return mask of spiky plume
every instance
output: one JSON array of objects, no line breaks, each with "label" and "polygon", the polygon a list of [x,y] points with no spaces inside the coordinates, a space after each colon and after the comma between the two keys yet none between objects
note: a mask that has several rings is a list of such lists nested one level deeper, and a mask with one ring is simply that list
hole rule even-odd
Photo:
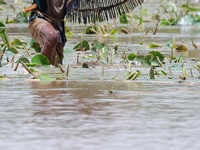
[{"label": "spiky plume", "polygon": [[132,10],[141,5],[144,1],[145,0],[68,0],[67,7],[67,15],[73,22],[77,22],[81,23],[82,22],[86,24],[86,23],[91,22],[95,23],[96,22],[102,22],[102,21],[115,18],[120,15],[124,13],[127,13]]}]

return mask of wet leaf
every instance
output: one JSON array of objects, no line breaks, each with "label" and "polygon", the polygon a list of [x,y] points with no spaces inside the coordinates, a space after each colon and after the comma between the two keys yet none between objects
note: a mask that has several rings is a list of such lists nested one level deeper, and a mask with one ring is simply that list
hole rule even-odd
[{"label": "wet leaf", "polygon": [[8,48],[7,50],[13,52],[11,53],[17,54],[18,52],[18,50],[14,47],[10,47],[12,48]]},{"label": "wet leaf", "polygon": [[23,41],[19,39],[14,39],[11,43],[12,46],[17,47],[21,46],[26,45],[26,42]]},{"label": "wet leaf", "polygon": [[173,18],[166,20],[167,19],[162,19],[160,25],[165,26],[172,26],[176,25],[176,19],[174,18]]},{"label": "wet leaf", "polygon": [[5,24],[2,22],[0,22],[0,33],[4,28],[5,30]]},{"label": "wet leaf", "polygon": [[23,12],[19,12],[21,13],[18,13],[15,19],[15,22],[18,23],[28,23],[28,17],[27,13]]},{"label": "wet leaf", "polygon": [[0,81],[6,81],[11,80],[11,78],[6,76],[0,76]]},{"label": "wet leaf", "polygon": [[94,26],[89,26],[86,28],[86,32],[84,33],[89,34],[97,34],[98,30],[98,26],[96,25],[92,25]]},{"label": "wet leaf", "polygon": [[155,57],[159,57],[160,61],[163,61],[164,59],[163,53],[162,55],[160,52],[156,51],[152,51],[149,53],[152,57],[152,60],[155,61],[157,61],[157,58]]},{"label": "wet leaf", "polygon": [[40,51],[41,53],[41,48],[39,43],[38,43],[32,38],[30,41],[30,48],[33,48],[35,51],[39,53]]},{"label": "wet leaf", "polygon": [[51,77],[51,76],[47,74],[42,74],[44,75],[41,75],[39,79],[41,80],[39,81],[55,81],[55,79]]},{"label": "wet leaf", "polygon": [[122,14],[120,17],[120,23],[123,24],[128,24],[128,19],[126,15],[127,14]]},{"label": "wet leaf", "polygon": [[183,59],[182,54],[181,54],[176,57],[174,62],[177,63],[181,63]]},{"label": "wet leaf", "polygon": [[26,66],[29,67],[36,67],[38,65],[35,63],[26,63]]},{"label": "wet leaf", "polygon": [[5,5],[7,3],[3,0],[0,0],[0,5],[3,5],[1,4]]},{"label": "wet leaf", "polygon": [[160,70],[156,72],[158,76],[159,75],[163,75],[166,76],[168,75],[165,71],[161,70]]},{"label": "wet leaf", "polygon": [[30,61],[25,57],[20,57],[18,61],[21,62],[26,63],[30,63]]},{"label": "wet leaf", "polygon": [[138,56],[134,53],[132,53],[128,55],[128,60],[132,61]]},{"label": "wet leaf", "polygon": [[156,48],[161,47],[163,46],[153,42],[148,44],[149,48]]},{"label": "wet leaf", "polygon": [[89,65],[87,63],[83,63],[83,66],[81,67],[85,68],[89,68]]},{"label": "wet leaf", "polygon": [[191,12],[196,11],[200,11],[200,8],[198,7],[193,7],[189,5],[189,3],[182,5],[182,9],[183,8],[187,11]]},{"label": "wet leaf", "polygon": [[175,3],[171,2],[170,1],[167,5],[163,6],[162,7],[166,10],[164,11],[169,12],[173,13],[177,12],[177,7]]},{"label": "wet leaf", "polygon": [[121,30],[121,32],[125,34],[130,34],[130,32],[127,28],[123,27],[119,29]]},{"label": "wet leaf", "polygon": [[92,50],[94,51],[101,50],[105,49],[108,50],[108,46],[106,44],[98,42],[99,41],[95,41],[92,45],[93,45]]},{"label": "wet leaf", "polygon": [[126,80],[136,80],[141,74],[141,72],[140,71],[136,71],[134,72],[133,72],[128,75],[126,75]]},{"label": "wet leaf", "polygon": [[127,78],[129,77],[127,76],[129,76],[131,72],[127,71],[124,73],[124,77]]},{"label": "wet leaf", "polygon": [[110,35],[113,35],[117,33],[117,29],[113,29],[110,31]]},{"label": "wet leaf", "polygon": [[88,41],[85,40],[76,45],[73,49],[76,51],[85,51],[90,50],[90,45]]},{"label": "wet leaf", "polygon": [[31,61],[31,63],[33,63],[41,65],[50,65],[50,61],[49,60],[45,55],[40,54],[35,56],[34,56]]},{"label": "wet leaf", "polygon": [[176,50],[179,51],[188,51],[189,47],[188,49],[188,45],[181,43],[177,43],[176,46]]}]

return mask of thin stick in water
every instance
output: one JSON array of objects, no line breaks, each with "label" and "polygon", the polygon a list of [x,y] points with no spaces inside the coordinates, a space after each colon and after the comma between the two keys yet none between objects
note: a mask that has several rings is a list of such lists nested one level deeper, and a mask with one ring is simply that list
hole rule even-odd
[{"label": "thin stick in water", "polygon": [[28,71],[28,73],[32,74],[31,70],[22,62],[21,61],[22,66]]},{"label": "thin stick in water", "polygon": [[7,47],[7,45],[4,45],[4,46],[1,51],[0,54],[0,67],[2,67],[2,62],[3,56]]},{"label": "thin stick in water", "polygon": [[18,71],[17,70],[19,66],[20,61],[18,60],[15,68],[14,71]]},{"label": "thin stick in water", "polygon": [[64,69],[63,69],[61,64],[58,64],[58,66],[61,72],[64,73],[65,73]]},{"label": "thin stick in water", "polygon": [[67,65],[66,70],[66,75],[68,78],[69,74],[69,65]]}]

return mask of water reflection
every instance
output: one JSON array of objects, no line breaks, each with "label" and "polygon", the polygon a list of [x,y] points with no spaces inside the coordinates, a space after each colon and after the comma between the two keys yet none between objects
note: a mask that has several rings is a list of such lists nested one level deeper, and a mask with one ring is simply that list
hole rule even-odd
[{"label": "water reflection", "polygon": [[[122,85],[121,88],[122,89],[125,87],[129,90],[138,88],[138,84],[135,84],[135,86],[130,86],[130,83],[126,84],[115,85],[107,83],[99,84],[95,83],[87,84],[89,83],[65,82],[52,82],[48,83],[36,82],[31,83],[34,94],[38,96],[33,100],[34,107],[38,108],[40,109],[33,114],[36,115],[55,115],[55,116],[68,114],[71,113],[77,113],[77,111],[81,114],[89,115],[93,115],[93,113],[99,112],[103,112],[104,109],[109,107],[113,107],[115,103],[105,100],[108,99],[120,99],[121,96],[114,92],[113,94],[113,90],[118,90],[120,89],[120,85]],[[110,114],[105,112],[103,115],[108,116]],[[101,101],[97,100],[101,99]],[[136,95],[135,100],[137,97]],[[102,99],[103,96],[104,99]]]}]

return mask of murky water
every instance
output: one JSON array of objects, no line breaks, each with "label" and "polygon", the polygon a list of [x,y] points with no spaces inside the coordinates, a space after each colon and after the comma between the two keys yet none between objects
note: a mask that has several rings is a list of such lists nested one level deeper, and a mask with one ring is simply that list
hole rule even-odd
[{"label": "murky water", "polygon": [[42,83],[34,82],[30,83],[24,82],[7,82],[0,86],[1,90],[0,95],[0,108],[1,112],[0,125],[1,132],[0,137],[0,148],[3,150],[24,150],[28,149],[33,150],[60,150],[64,149],[87,150],[100,150],[104,149],[113,150],[131,149],[138,150],[144,150],[148,149],[153,150],[168,150],[198,150],[200,147],[199,141],[200,135],[200,121],[200,97],[199,93],[200,83],[174,84],[156,84],[125,82],[72,82],[67,82]]},{"label": "murky water", "polygon": [[[143,76],[136,81],[125,81],[123,75],[125,68],[119,62],[120,55],[125,48],[130,53],[139,51],[143,53],[150,51],[147,47],[149,42],[165,43],[175,36],[178,42],[184,41],[189,47],[189,51],[183,53],[188,69],[195,65],[195,61],[186,62],[191,59],[200,59],[200,54],[199,47],[196,51],[192,46],[191,40],[193,39],[198,46],[200,43],[200,28],[196,26],[159,27],[158,32],[156,36],[152,35],[152,31],[156,26],[151,23],[146,23],[144,28],[150,32],[146,37],[143,45],[138,44],[144,33],[134,29],[133,34],[129,35],[120,34],[114,37],[103,38],[95,35],[89,35],[81,34],[85,29],[85,25],[68,25],[70,30],[74,32],[73,37],[68,39],[67,48],[71,48],[83,39],[92,40],[96,39],[106,43],[111,47],[118,43],[119,49],[117,59],[112,67],[108,66],[104,66],[104,75],[102,75],[102,67],[98,66],[90,69],[76,68],[71,67],[69,77],[67,81],[48,82],[27,81],[32,77],[25,73],[21,66],[16,73],[10,65],[0,68],[0,76],[5,74],[12,79],[0,81],[0,150],[64,150],[68,149],[73,150],[199,150],[200,146],[199,142],[200,136],[200,96],[199,91],[200,87],[199,72],[193,69],[194,78],[189,75],[188,81],[180,82],[179,77],[182,73],[179,65],[171,69],[175,78],[161,77],[156,79],[155,81],[149,80],[149,69],[138,67],[133,67],[132,70],[141,70]],[[7,29],[11,39],[20,38],[28,42],[30,39],[26,24],[9,24]],[[85,55],[85,53],[74,52],[72,53],[65,53],[64,65],[69,64],[73,67],[76,63],[76,59],[77,55]],[[160,2],[154,6],[151,4],[156,2],[152,0],[143,6],[156,12],[155,7],[159,7],[162,2]],[[166,55],[170,55],[170,49],[162,48],[159,50]],[[8,53],[5,55],[11,58],[12,54]],[[13,12],[7,13],[12,16]]]}]

